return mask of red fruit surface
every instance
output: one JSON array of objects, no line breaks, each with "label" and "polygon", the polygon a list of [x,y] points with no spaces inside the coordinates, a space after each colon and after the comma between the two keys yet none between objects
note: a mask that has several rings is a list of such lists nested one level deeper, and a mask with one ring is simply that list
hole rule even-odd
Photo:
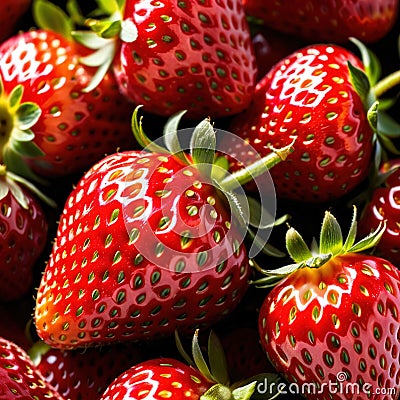
[{"label": "red fruit surface", "polygon": [[[262,345],[278,371],[283,373],[290,382],[296,381],[300,391],[302,384],[322,385],[321,393],[315,391],[305,395],[308,400],[324,398],[328,396],[335,400],[351,399],[356,400],[386,400],[397,399],[400,385],[399,339],[400,327],[399,307],[400,281],[398,270],[386,260],[371,256],[351,253],[335,257],[319,268],[303,268],[290,275],[273,288],[266,298],[260,310],[259,321],[259,331]],[[339,382],[346,388],[346,384],[356,384],[360,393],[351,388],[348,392],[335,385]],[[362,385],[373,392],[371,396],[362,390]],[[333,382],[335,390],[328,383]],[[382,388],[393,390],[383,392]]]},{"label": "red fruit surface", "polygon": [[40,372],[34,366],[25,351],[24,351],[12,342],[0,337],[0,398],[9,400],[30,399],[47,399],[64,400],[45,380]]},{"label": "red fruit surface", "polygon": [[170,398],[178,400],[199,400],[202,394],[206,392],[212,385],[196,370],[177,360],[166,358],[161,358],[144,362],[133,367],[122,374],[109,386],[102,396],[100,400],[110,400],[114,399],[125,400],[161,400],[166,398]]},{"label": "red fruit surface", "polygon": [[51,348],[43,354],[37,367],[44,377],[65,399],[74,400],[98,400],[109,384],[123,372],[141,361],[141,356],[137,349],[139,347],[129,344],[116,344],[118,345],[76,350],[63,350]]},{"label": "red fruit surface", "polygon": [[114,154],[105,158],[88,171],[68,198],[63,211],[53,249],[38,291],[35,315],[37,329],[40,337],[51,346],[69,348],[123,340],[136,340],[172,334],[176,330],[191,332],[197,327],[207,326],[221,319],[235,308],[247,290],[250,269],[246,251],[225,201],[211,184],[203,183],[199,171],[192,165],[187,166],[173,156],[135,151]]},{"label": "red fruit surface", "polygon": [[392,28],[396,20],[399,4],[398,0],[360,0],[356,1],[342,0],[283,0],[279,1],[243,0],[244,8],[248,14],[262,19],[266,25],[274,29],[313,41],[330,41],[338,43],[346,43],[349,37],[355,37],[367,43],[377,41],[385,36]]},{"label": "red fruit surface", "polygon": [[22,205],[9,188],[9,184],[6,180],[6,176],[0,176],[0,186],[3,195],[7,189],[8,193],[0,201],[0,299],[4,301],[9,301],[19,299],[25,295],[32,289],[33,279],[35,272],[35,264],[44,250],[47,242],[48,222],[44,211],[38,199],[29,190],[14,182],[14,184],[19,185],[26,202],[26,208]]},{"label": "red fruit surface", "polygon": [[[80,46],[54,32],[45,30],[37,30],[19,34],[9,39],[0,46],[0,75],[3,80],[5,95],[9,94],[20,83],[24,88],[22,102],[34,102],[41,108],[41,117],[31,129],[35,135],[34,142],[46,155],[25,159],[34,171],[41,176],[58,177],[83,171],[107,154],[134,143],[130,128],[131,106],[120,95],[116,82],[112,74],[108,73],[96,89],[88,93],[82,91],[91,79],[95,69],[86,67],[79,62],[79,57],[86,54]],[[8,136],[13,128],[13,111],[2,107],[0,114],[9,124],[3,128]]]},{"label": "red fruit surface", "polygon": [[[386,229],[375,249],[375,254],[389,260],[400,269],[400,169],[396,169],[386,180],[384,186],[376,188],[372,193],[372,197],[364,209],[359,222],[359,234],[365,236],[376,226],[381,222],[386,221]],[[383,164],[381,171],[384,173],[395,167],[400,168],[400,159],[393,159]]]},{"label": "red fruit surface", "polygon": [[[347,64],[349,60],[356,68],[363,69],[361,61],[352,53],[342,47],[330,45],[316,45],[302,48],[275,65],[270,71],[257,85],[252,104],[246,112],[234,118],[229,129],[241,138],[237,143],[226,143],[227,153],[233,159],[231,169],[235,170],[254,160],[254,148],[262,157],[271,152],[270,145],[278,149],[291,143],[295,140],[293,153],[284,161],[272,168],[270,172],[275,184],[278,198],[284,198],[306,202],[322,202],[339,198],[354,188],[366,178],[371,160],[373,133],[368,123],[363,103],[352,84]],[[249,148],[243,145],[243,140],[249,144]]]},{"label": "red fruit surface", "polygon": [[188,110],[186,117],[191,118],[203,118],[207,116],[214,118],[232,115],[244,110],[249,104],[254,88],[256,76],[256,65],[249,31],[242,5],[240,0],[223,1],[219,0],[166,2],[145,0],[141,1],[127,0],[125,6],[123,20],[135,25],[138,31],[138,38],[131,43],[122,42],[115,64],[115,70],[122,92],[136,104],[143,104],[145,110],[159,115],[171,115],[184,109]]}]

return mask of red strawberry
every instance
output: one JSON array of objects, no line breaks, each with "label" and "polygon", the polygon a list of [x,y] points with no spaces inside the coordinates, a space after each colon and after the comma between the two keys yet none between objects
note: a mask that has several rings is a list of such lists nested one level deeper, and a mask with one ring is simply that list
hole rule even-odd
[{"label": "red strawberry", "polygon": [[192,342],[192,348],[193,360],[187,355],[178,339],[178,347],[189,366],[173,358],[159,358],[149,360],[134,366],[119,376],[106,390],[100,400],[122,399],[127,400],[131,399],[152,400],[171,398],[178,400],[184,399],[199,400],[211,399],[220,400],[236,399],[241,400],[249,400],[256,387],[256,379],[241,386],[237,384],[230,386],[223,350],[218,339],[211,331],[208,342],[208,365],[202,353],[198,340],[198,331],[195,331]]},{"label": "red strawberry", "polygon": [[263,271],[268,276],[259,280],[257,285],[270,284],[283,278],[268,294],[260,310],[259,319],[259,333],[263,347],[278,371],[282,372],[289,382],[296,382],[300,391],[311,384],[303,395],[308,399],[330,398],[334,400],[350,399],[357,400],[386,400],[398,398],[400,377],[399,343],[400,321],[399,313],[400,303],[400,277],[397,269],[389,261],[366,254],[355,254],[376,244],[386,227],[380,226],[373,234],[355,244],[356,228],[355,212],[348,237],[344,243],[340,228],[335,218],[327,212],[322,226],[319,247],[315,243],[311,252],[298,232],[291,228],[287,232],[287,249],[295,264],[273,271]]},{"label": "red strawberry", "polygon": [[[35,315],[38,334],[45,342],[54,347],[69,348],[115,341],[144,339],[173,333],[175,329],[191,332],[198,326],[210,325],[232,311],[246,292],[250,269],[240,230],[224,195],[216,188],[199,164],[204,165],[205,158],[197,152],[196,145],[192,151],[193,157],[165,153],[132,151],[113,154],[105,158],[90,169],[80,181],[70,195],[63,211],[53,249],[38,291]],[[194,132],[214,132],[208,120],[204,120]],[[218,187],[223,187],[223,180]]]},{"label": "red strawberry", "polygon": [[46,382],[42,375],[32,363],[25,351],[10,341],[0,338],[0,398],[9,400],[26,399],[48,399],[63,400],[61,396]]},{"label": "red strawberry", "polygon": [[351,37],[355,37],[365,42],[375,42],[384,37],[395,24],[399,5],[398,0],[366,0],[356,1],[340,0],[336,1],[300,0],[265,1],[261,0],[242,0],[247,14],[263,19],[266,25],[276,30],[292,34],[313,41],[317,38],[322,41],[345,42]]},{"label": "red strawberry", "polygon": [[198,371],[178,360],[166,358],[149,360],[134,366],[122,374],[109,386],[101,397],[101,400],[123,399],[159,400],[167,398],[196,400],[200,400],[201,396],[212,386]]},{"label": "red strawberry", "polygon": [[[165,2],[125,0],[123,11],[116,11],[109,26],[90,20],[92,27],[107,37],[116,29],[117,22],[122,24],[122,29],[114,47],[107,41],[110,51],[109,62],[116,53],[113,67],[122,92],[136,104],[143,104],[145,110],[157,114],[168,116],[184,109],[188,110],[186,117],[191,118],[202,118],[205,114],[214,118],[232,115],[244,110],[248,106],[252,96],[256,77],[256,67],[250,34],[242,5],[240,0],[220,1],[222,0]],[[122,21],[115,21],[115,15],[120,12]],[[103,65],[103,59],[99,59],[99,66]],[[101,47],[99,57],[105,50]]]},{"label": "red strawberry", "polygon": [[79,60],[81,56],[87,55],[87,50],[67,37],[46,28],[23,33],[12,37],[0,46],[0,62],[1,96],[4,105],[0,111],[0,119],[5,122],[1,125],[2,143],[0,157],[10,168],[22,175],[29,175],[28,168],[17,161],[22,157],[38,175],[48,177],[59,177],[85,170],[105,155],[125,146],[132,142],[129,124],[132,111],[130,104],[121,97],[114,76],[107,72],[102,82],[96,89],[89,93],[83,91],[93,76],[96,68],[84,66]]},{"label": "red strawberry", "polygon": [[375,249],[375,254],[387,259],[400,269],[400,168],[400,159],[397,158],[384,163],[381,169],[382,174],[387,173],[393,169],[393,172],[385,178],[384,186],[375,188],[370,199],[364,208],[359,223],[359,235],[366,235],[370,233],[374,226],[375,226],[386,219],[386,229]]},{"label": "red strawberry", "polygon": [[16,28],[21,18],[28,10],[32,0],[2,0],[0,3],[0,42],[4,41],[8,37],[15,33],[16,33]]},{"label": "red strawberry", "polygon": [[0,253],[0,299],[4,301],[14,300],[22,297],[32,289],[33,277],[33,269],[46,244],[48,226],[44,212],[40,203],[35,194],[29,189],[33,187],[24,180],[12,173],[7,171],[3,164],[0,168],[0,199],[1,203],[0,224],[0,236],[1,240]]},{"label": "red strawberry", "polygon": [[[371,161],[373,132],[369,124],[362,99],[353,85],[353,80],[347,63],[349,62],[360,71],[363,67],[362,63],[353,53],[339,46],[323,45],[316,45],[303,48],[282,60],[258,83],[252,104],[247,111],[233,120],[230,129],[244,140],[262,156],[270,152],[270,146],[279,147],[289,143],[296,137],[295,151],[282,163],[271,170],[278,197],[310,202],[321,202],[335,199],[342,196],[355,187],[367,176]],[[241,139],[239,144],[227,143],[228,153],[237,159],[245,159],[247,151]],[[251,153],[247,157],[251,161],[255,155]],[[233,164],[233,171],[241,166]]]},{"label": "red strawberry", "polygon": [[110,383],[120,374],[134,365],[140,362],[142,358],[138,350],[138,346],[134,346],[130,344],[119,344],[112,346],[94,348],[79,350],[71,350],[67,351],[51,348],[42,342],[38,342],[30,349],[29,354],[37,368],[42,374],[47,382],[51,385],[65,398],[71,400],[98,400],[101,395]]}]

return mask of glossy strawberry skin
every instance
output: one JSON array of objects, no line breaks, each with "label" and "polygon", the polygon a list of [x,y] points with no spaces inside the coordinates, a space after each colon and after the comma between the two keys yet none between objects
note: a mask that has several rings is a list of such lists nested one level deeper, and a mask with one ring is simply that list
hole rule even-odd
[{"label": "glossy strawberry skin", "polygon": [[317,0],[296,0],[292,1],[286,0],[275,2],[267,2],[260,0],[243,0],[244,7],[247,13],[262,19],[267,26],[274,29],[313,41],[318,37],[318,41],[325,41],[339,43],[346,43],[349,37],[355,37],[367,43],[377,41],[385,36],[394,25],[397,16],[399,4],[398,0],[364,0],[360,1],[332,0],[322,2]]},{"label": "glossy strawberry skin", "polygon": [[133,22],[138,30],[138,39],[131,43],[122,42],[115,64],[115,70],[122,92],[136,104],[141,104],[150,112],[162,115],[170,115],[187,108],[187,118],[202,118],[207,115],[213,118],[231,115],[244,110],[248,105],[253,93],[256,76],[256,65],[250,35],[241,2],[237,0],[230,1],[212,0],[205,1],[154,2],[149,0],[139,1],[128,0],[125,5],[124,20]]},{"label": "glossy strawberry skin", "polygon": [[[4,198],[0,200],[1,209],[0,218],[0,238],[1,242],[0,251],[0,299],[4,301],[9,301],[19,299],[28,293],[32,288],[35,264],[45,248],[47,241],[48,224],[46,216],[42,207],[38,199],[26,189],[22,188],[29,207],[25,210],[10,191]],[[0,187],[5,183],[0,182]]]},{"label": "glossy strawberry skin", "polygon": [[121,400],[137,399],[146,400],[159,400],[167,398],[172,398],[178,400],[199,400],[202,394],[206,392],[212,385],[196,370],[177,360],[168,358],[161,358],[143,362],[131,368],[117,378],[107,389],[99,400],[109,400],[117,398]]},{"label": "glossy strawberry skin", "polygon": [[37,368],[48,382],[66,399],[73,400],[98,400],[109,384],[123,372],[141,361],[142,357],[139,353],[137,346],[130,344],[117,344],[117,345],[78,350],[63,350],[51,348],[42,356]]},{"label": "glossy strawberry skin", "polygon": [[[294,151],[286,160],[273,168],[270,172],[275,184],[278,197],[305,202],[323,202],[341,197],[362,182],[367,174],[371,158],[373,133],[368,123],[363,103],[351,83],[347,63],[348,59],[355,67],[362,69],[361,61],[350,52],[342,47],[330,45],[316,45],[302,48],[281,61],[257,84],[252,104],[246,113],[241,114],[232,121],[230,130],[246,141],[262,156],[270,152],[269,144],[276,148],[290,144],[295,137]],[[227,143],[228,155],[249,164],[254,157],[244,145],[242,139],[239,144]],[[237,170],[241,166],[233,159],[232,169]]]},{"label": "glossy strawberry skin", "polygon": [[46,30],[38,30],[23,33],[12,37],[0,46],[0,72],[6,94],[10,94],[13,88],[20,84],[24,86],[22,102],[35,102],[42,110],[41,116],[32,129],[35,135],[34,142],[46,155],[25,160],[38,175],[54,178],[84,171],[106,154],[113,152],[118,148],[131,147],[133,141],[130,129],[131,105],[123,99],[118,90],[118,86],[112,74],[108,73],[96,89],[88,93],[82,92],[92,77],[95,69],[83,66],[77,59],[81,56],[87,54],[87,50],[56,33]]},{"label": "glossy strawberry skin", "polygon": [[[400,170],[397,169],[387,178],[383,187],[378,187],[372,192],[372,197],[364,209],[360,219],[358,232],[365,235],[371,232],[373,225],[377,226],[381,222],[386,221],[386,229],[375,249],[375,254],[389,260],[400,269]],[[382,167],[382,172],[384,173],[395,167],[400,168],[400,159],[394,159],[385,163]]]},{"label": "glossy strawberry skin", "polygon": [[[267,296],[260,310],[259,321],[260,338],[265,350],[275,367],[286,376],[289,381],[297,380],[298,384],[309,383],[337,382],[337,374],[344,372],[348,375],[343,384],[365,382],[373,390],[380,387],[391,388],[398,388],[400,377],[398,336],[400,327],[399,312],[399,301],[400,281],[397,269],[386,260],[375,257],[348,253],[343,256],[337,256],[318,269],[312,268],[300,269],[274,287]],[[362,400],[366,399],[383,400],[396,399],[398,394],[384,395],[376,394],[369,397],[361,391],[359,396],[351,393],[346,396],[338,390],[329,394],[335,400],[349,399]],[[322,393],[306,395],[308,400],[321,398]],[[325,385],[324,395],[328,395],[329,386]]]},{"label": "glossy strawberry skin", "polygon": [[[250,271],[246,252],[234,225],[228,229],[232,217],[213,186],[202,182],[198,170],[191,166],[186,167],[174,157],[133,151],[114,154],[102,160],[85,175],[67,200],[60,222],[52,253],[37,294],[35,318],[39,336],[52,347],[68,348],[124,340],[137,340],[172,334],[176,328],[191,333],[195,327],[210,325],[232,311],[247,290]],[[188,231],[193,239],[188,238]]]},{"label": "glossy strawberry skin", "polygon": [[47,399],[64,400],[51,386],[47,384],[40,372],[35,368],[26,352],[12,342],[0,337],[0,397],[7,400],[18,399]]}]

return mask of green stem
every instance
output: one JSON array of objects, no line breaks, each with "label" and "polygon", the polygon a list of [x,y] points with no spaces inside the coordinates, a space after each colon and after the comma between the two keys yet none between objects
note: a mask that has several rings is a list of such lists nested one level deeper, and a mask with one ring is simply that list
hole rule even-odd
[{"label": "green stem", "polygon": [[227,191],[233,190],[251,181],[256,177],[261,175],[282,161],[286,159],[289,154],[293,152],[293,142],[287,146],[280,149],[272,149],[272,153],[241,169],[236,171],[229,175],[224,178],[220,183],[221,188]]},{"label": "green stem", "polygon": [[392,73],[387,76],[377,83],[376,84],[372,89],[373,93],[375,94],[376,98],[379,98],[388,91],[394,87],[400,84],[400,70],[397,71]]}]

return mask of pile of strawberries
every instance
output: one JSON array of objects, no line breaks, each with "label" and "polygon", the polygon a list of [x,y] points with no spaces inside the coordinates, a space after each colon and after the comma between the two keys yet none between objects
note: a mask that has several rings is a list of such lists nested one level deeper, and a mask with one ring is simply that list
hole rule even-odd
[{"label": "pile of strawberries", "polygon": [[0,399],[117,400],[189,399],[210,400],[289,399],[328,400],[398,400],[400,395],[400,43],[400,9],[399,0],[275,1],[245,0],[99,0],[93,1],[1,0],[0,9]]}]

